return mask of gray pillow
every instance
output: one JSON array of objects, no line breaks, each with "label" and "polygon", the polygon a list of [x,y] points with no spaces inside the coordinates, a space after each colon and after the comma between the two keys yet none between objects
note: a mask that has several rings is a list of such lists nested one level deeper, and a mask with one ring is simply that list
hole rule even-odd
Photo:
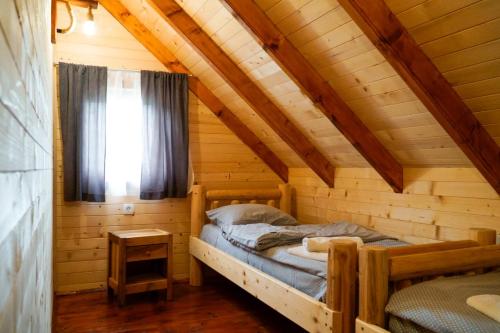
[{"label": "gray pillow", "polygon": [[276,208],[262,204],[236,204],[234,205],[229,205],[214,209],[206,212],[209,219],[214,223],[218,225],[238,225],[258,223],[266,223],[279,226],[292,225],[297,225],[298,223],[295,218]]}]

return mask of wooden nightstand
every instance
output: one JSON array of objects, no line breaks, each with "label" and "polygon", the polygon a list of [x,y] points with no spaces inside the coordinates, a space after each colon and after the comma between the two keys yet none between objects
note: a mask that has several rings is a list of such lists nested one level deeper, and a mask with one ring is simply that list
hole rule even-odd
[{"label": "wooden nightstand", "polygon": [[141,292],[157,290],[166,290],[167,300],[171,300],[173,296],[172,284],[173,262],[173,236],[171,233],[157,229],[144,229],[140,230],[113,231],[108,233],[108,292],[109,296],[118,295],[119,304],[124,306],[126,295]]}]

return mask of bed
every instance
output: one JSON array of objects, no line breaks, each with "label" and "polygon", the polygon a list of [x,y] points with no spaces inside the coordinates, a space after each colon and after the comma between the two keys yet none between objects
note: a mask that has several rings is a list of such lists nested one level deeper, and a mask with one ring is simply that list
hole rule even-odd
[{"label": "bed", "polygon": [[500,324],[492,319],[471,307],[465,302],[468,297],[480,294],[500,294],[500,245],[494,245],[496,238],[495,230],[485,229],[471,229],[471,240],[450,242],[403,249],[386,249],[368,246],[361,249],[359,253],[359,316],[356,320],[356,333],[414,332],[418,333],[441,332],[500,332]]},{"label": "bed", "polygon": [[[241,202],[262,203],[278,208],[287,213],[291,213],[291,187],[287,184],[282,184],[276,189],[222,190],[212,190],[206,191],[203,185],[195,185],[192,192],[191,213],[190,262],[190,284],[199,287],[202,283],[202,263],[213,269],[308,331],[313,332],[347,332],[353,329],[355,314],[355,308],[357,257],[357,248],[354,242],[339,242],[332,244],[329,250],[326,273],[326,291],[324,295],[325,303],[297,289],[225,252],[201,238],[203,226],[208,222],[205,213],[207,209],[211,209],[228,204],[236,204]],[[207,240],[207,235],[202,236]]]}]

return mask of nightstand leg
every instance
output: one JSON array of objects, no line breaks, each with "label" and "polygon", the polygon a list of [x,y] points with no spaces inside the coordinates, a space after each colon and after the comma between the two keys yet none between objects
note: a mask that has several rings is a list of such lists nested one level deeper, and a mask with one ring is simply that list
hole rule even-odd
[{"label": "nightstand leg", "polygon": [[119,251],[118,258],[119,262],[118,271],[118,297],[119,305],[121,306],[125,305],[126,287],[126,281],[127,283],[126,276],[127,276],[126,269],[127,260],[126,257],[126,250],[125,241],[121,238],[119,241]]},{"label": "nightstand leg", "polygon": [[169,283],[169,287],[167,289],[166,293],[166,297],[167,301],[172,300],[173,298],[173,289],[171,285]]},{"label": "nightstand leg", "polygon": [[107,287],[108,299],[111,300],[113,299],[114,292],[110,285],[109,281],[112,276],[113,272],[112,273],[113,261],[113,247],[111,239],[108,234],[108,259],[107,276],[106,281]]},{"label": "nightstand leg", "polygon": [[114,292],[113,287],[112,289],[109,285],[107,288],[107,291],[108,299],[112,300],[114,295]]},{"label": "nightstand leg", "polygon": [[173,236],[171,233],[168,237],[169,241],[168,240],[167,251],[168,251],[167,256],[167,261],[166,265],[167,273],[166,271],[167,283],[167,290],[166,292],[167,296],[167,300],[172,300],[173,298],[173,256],[174,258],[173,251]]}]

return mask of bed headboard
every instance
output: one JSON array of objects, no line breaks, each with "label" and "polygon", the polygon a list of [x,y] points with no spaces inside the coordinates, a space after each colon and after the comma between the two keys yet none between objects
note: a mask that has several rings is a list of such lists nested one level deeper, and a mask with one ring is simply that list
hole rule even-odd
[{"label": "bed headboard", "polygon": [[214,189],[208,190],[202,185],[193,185],[191,204],[191,235],[198,237],[204,224],[208,222],[205,212],[208,210],[217,208],[228,204],[251,203],[263,203],[278,208],[291,215],[291,186],[288,184],[279,184],[277,188],[259,189]]}]

